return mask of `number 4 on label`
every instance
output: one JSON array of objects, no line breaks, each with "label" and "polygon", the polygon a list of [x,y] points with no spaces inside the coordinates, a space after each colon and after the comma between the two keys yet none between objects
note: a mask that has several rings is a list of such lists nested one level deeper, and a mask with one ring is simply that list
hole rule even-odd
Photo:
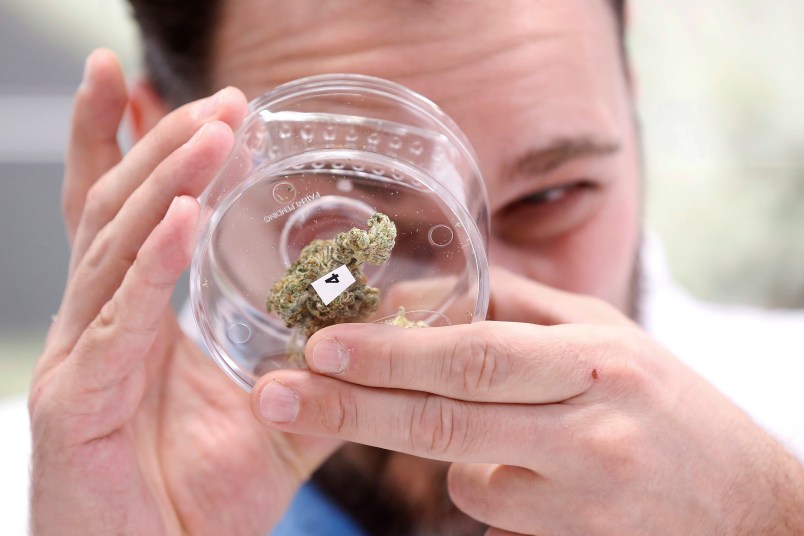
[{"label": "number 4 on label", "polygon": [[342,265],[337,269],[323,275],[318,279],[312,283],[312,287],[321,299],[324,305],[328,305],[336,298],[349,288],[355,282],[355,278],[346,265]]}]

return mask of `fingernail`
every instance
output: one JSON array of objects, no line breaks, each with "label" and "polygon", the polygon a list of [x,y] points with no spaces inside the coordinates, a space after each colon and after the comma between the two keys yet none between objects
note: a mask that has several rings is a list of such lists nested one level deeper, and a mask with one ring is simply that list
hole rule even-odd
[{"label": "fingernail", "polygon": [[179,201],[179,196],[175,196],[171,202],[171,204],[170,204],[163,220],[167,220],[171,217],[174,212]]},{"label": "fingernail", "polygon": [[275,423],[289,423],[295,420],[299,411],[299,400],[297,394],[292,390],[283,384],[277,381],[273,381],[265,387],[260,395],[260,410],[263,416],[267,421]]},{"label": "fingernail", "polygon": [[85,85],[92,79],[93,61],[94,51],[86,58],[83,71],[81,84]]},{"label": "fingernail", "polygon": [[314,346],[312,356],[312,365],[318,372],[329,374],[339,374],[346,371],[349,363],[349,353],[347,348],[336,340],[328,339],[323,339]]},{"label": "fingernail", "polygon": [[219,91],[213,95],[202,100],[195,104],[190,113],[193,118],[197,120],[203,120],[212,117],[218,110],[222,102],[222,94],[226,89]]},{"label": "fingernail", "polygon": [[195,133],[184,145],[185,148],[188,148],[199,142],[206,134],[210,128],[211,123],[206,123],[199,129]]}]

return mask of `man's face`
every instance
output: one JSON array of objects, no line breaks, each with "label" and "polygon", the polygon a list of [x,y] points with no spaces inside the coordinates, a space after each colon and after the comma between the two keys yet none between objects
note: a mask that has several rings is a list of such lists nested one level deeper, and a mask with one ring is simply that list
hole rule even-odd
[{"label": "man's face", "polygon": [[236,85],[252,99],[277,85],[302,76],[332,72],[362,73],[394,80],[430,98],[457,122],[475,148],[489,195],[492,221],[489,251],[491,263],[558,288],[600,297],[629,312],[632,298],[632,281],[639,236],[640,204],[639,162],[630,98],[613,14],[605,0],[408,0],[397,2],[350,0],[339,2],[241,0],[225,2],[223,22],[216,39],[213,78],[215,85]]}]

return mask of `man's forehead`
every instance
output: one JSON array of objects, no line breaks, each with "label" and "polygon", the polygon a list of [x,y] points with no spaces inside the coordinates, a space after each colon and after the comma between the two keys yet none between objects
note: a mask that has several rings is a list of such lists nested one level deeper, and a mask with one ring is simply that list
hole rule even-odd
[{"label": "man's forehead", "polygon": [[216,84],[237,84],[252,97],[291,79],[327,72],[354,72],[383,77],[405,84],[439,101],[495,85],[499,78],[526,76],[539,69],[560,68],[560,63],[593,47],[617,51],[617,32],[611,11],[604,0],[403,0],[397,2],[378,2],[355,0],[323,3],[311,0],[288,2],[257,0],[228,0],[224,5],[222,25],[217,35],[213,75]]},{"label": "man's forehead", "polygon": [[[619,119],[628,114],[617,27],[607,0],[434,0],[417,9],[418,2],[403,0],[407,8],[388,7],[386,2],[347,0],[336,7],[327,7],[307,26],[279,29],[275,35],[270,28],[250,35],[233,36],[232,42],[221,42],[220,84],[237,85],[253,98],[287,80],[328,72],[350,72],[372,75],[396,81],[432,99],[455,120],[473,144],[487,182],[543,166],[538,162],[555,160],[555,155],[601,154],[622,143],[624,122]],[[308,0],[282,3],[290,13],[276,14],[271,24],[302,10]],[[346,5],[366,5],[366,9],[350,16]],[[247,26],[255,23],[253,19],[243,21]],[[577,152],[579,147],[593,150]]]}]

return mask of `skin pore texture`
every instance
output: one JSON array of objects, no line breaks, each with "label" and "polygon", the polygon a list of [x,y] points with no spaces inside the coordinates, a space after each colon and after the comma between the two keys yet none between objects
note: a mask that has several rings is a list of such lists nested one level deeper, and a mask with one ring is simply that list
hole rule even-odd
[{"label": "skin pore texture", "polygon": [[[605,0],[414,0],[395,2],[226,0],[215,37],[212,77],[214,87],[235,86],[172,111],[145,81],[127,87],[118,62],[108,50],[92,53],[76,96],[65,169],[63,207],[72,253],[66,290],[35,371],[29,397],[33,449],[31,490],[32,534],[265,535],[282,519],[296,491],[312,476],[375,535],[453,534],[503,536],[666,534],[791,535],[804,533],[804,475],[801,464],[738,408],[632,322],[640,223],[639,156],[629,88],[613,15]],[[362,323],[329,326],[313,334],[304,350],[309,370],[272,370],[260,378],[249,395],[229,380],[180,329],[168,302],[189,261],[200,216],[197,198],[226,159],[249,99],[294,78],[328,72],[355,72],[390,78],[434,100],[460,125],[476,149],[491,201],[491,321],[416,330]],[[138,143],[124,155],[115,140],[127,107]]]}]

